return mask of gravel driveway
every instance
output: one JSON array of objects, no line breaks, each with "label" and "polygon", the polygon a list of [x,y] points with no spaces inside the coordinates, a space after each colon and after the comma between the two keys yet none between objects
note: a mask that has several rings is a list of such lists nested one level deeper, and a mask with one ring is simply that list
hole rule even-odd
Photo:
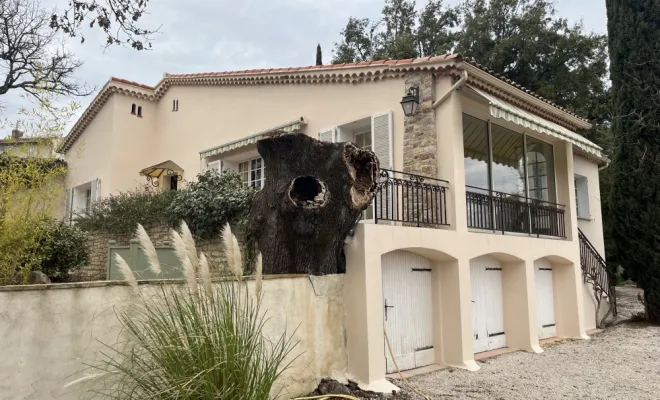
[{"label": "gravel driveway", "polygon": [[[624,323],[591,336],[590,340],[572,340],[545,345],[543,354],[533,354],[522,352],[511,353],[479,362],[481,369],[477,372],[454,369],[447,369],[411,378],[410,382],[432,399],[544,399],[660,399],[660,327],[647,325],[643,323]],[[634,300],[637,290],[620,290],[618,298],[630,295],[631,299],[618,302],[639,308]],[[632,312],[620,309],[627,314]],[[400,387],[402,382],[396,382]]]}]

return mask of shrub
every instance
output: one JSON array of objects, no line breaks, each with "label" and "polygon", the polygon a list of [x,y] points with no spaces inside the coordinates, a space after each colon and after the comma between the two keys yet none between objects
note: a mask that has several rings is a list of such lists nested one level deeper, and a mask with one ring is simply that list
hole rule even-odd
[{"label": "shrub", "polygon": [[[262,308],[261,296],[249,295],[245,284],[238,277],[234,280],[227,279],[211,284],[206,258],[194,253],[194,241],[191,247],[184,244],[190,239],[182,228],[181,235],[173,235],[177,255],[191,277],[186,288],[165,283],[152,296],[140,292],[130,268],[126,265],[123,271],[135,297],[116,313],[127,339],[115,345],[108,344],[99,362],[90,366],[94,372],[66,386],[92,379],[94,398],[184,400],[211,399],[268,400],[275,381],[295,358],[289,357],[297,344],[286,332],[271,341],[264,338],[263,331],[267,319]],[[198,262],[202,285],[198,287],[193,264]],[[160,270],[157,258],[153,257],[152,271]]]},{"label": "shrub", "polygon": [[85,233],[75,226],[68,225],[60,221],[51,220],[46,224],[47,228],[39,243],[39,251],[42,255],[40,266],[40,270],[50,278],[54,282],[65,282],[69,280],[69,273],[74,270],[79,269],[87,265],[90,261],[89,250]]},{"label": "shrub", "polygon": [[214,170],[208,170],[203,173],[199,174],[196,182],[189,183],[184,189],[178,192],[167,211],[170,223],[174,225],[181,221],[186,221],[194,235],[199,238],[206,239],[216,237],[225,224],[229,223],[241,230],[245,228],[252,201],[257,191],[253,188],[245,186],[239,174],[228,172],[220,174]]},{"label": "shrub", "polygon": [[44,256],[39,245],[40,239],[49,232],[51,216],[56,212],[59,200],[62,196],[62,183],[66,170],[66,163],[53,159],[30,157],[22,157],[2,153],[0,157],[0,285],[26,283],[32,270],[39,269]]},{"label": "shrub", "polygon": [[84,231],[99,232],[121,235],[130,234],[138,224],[145,225],[151,225],[168,221],[167,211],[177,193],[173,191],[162,191],[154,189],[148,186],[131,191],[123,192],[117,195],[111,195],[98,201],[87,211],[74,216],[77,226]]}]

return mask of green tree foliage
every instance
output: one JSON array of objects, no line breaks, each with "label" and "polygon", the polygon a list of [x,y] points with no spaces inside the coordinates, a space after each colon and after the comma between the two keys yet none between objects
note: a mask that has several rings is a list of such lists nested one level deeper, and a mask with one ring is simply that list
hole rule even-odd
[{"label": "green tree foliage", "polygon": [[58,198],[61,193],[60,186],[66,171],[66,163],[57,160],[34,157],[24,157],[3,152],[0,156],[0,285],[12,283],[26,283],[31,271],[40,269],[45,256],[39,244],[50,233],[49,218],[57,212]]},{"label": "green tree foliage", "polygon": [[467,0],[455,7],[446,7],[441,0],[430,0],[417,16],[414,0],[386,0],[382,13],[382,24],[352,17],[340,34],[341,41],[335,44],[333,64],[378,59],[401,59],[457,52],[473,57],[485,66],[556,103],[590,119],[598,124],[608,121],[608,92],[605,82],[607,75],[607,44],[605,35],[585,32],[582,23],[571,24],[564,18],[557,17],[553,2],[541,0]]},{"label": "green tree foliage", "polygon": [[632,278],[643,288],[648,320],[660,324],[660,230],[660,131],[660,3],[656,0],[607,0],[607,4],[611,79],[612,91],[614,145],[613,170],[609,226],[615,248],[614,256]]},{"label": "green tree foliage", "polygon": [[70,272],[83,267],[89,263],[90,259],[89,251],[86,234],[77,227],[54,219],[46,219],[38,241],[38,248],[41,255],[41,263],[39,269],[54,282],[65,282],[69,280]]},{"label": "green tree foliage", "polygon": [[373,36],[376,26],[372,24],[368,18],[358,18],[350,17],[346,26],[341,32],[341,42],[335,43],[334,56],[332,63],[336,64],[341,63],[349,63],[361,61],[367,61],[373,58],[372,55],[373,46],[372,45],[374,40]]},{"label": "green tree foliage", "polygon": [[186,222],[195,236],[202,239],[215,238],[227,222],[240,228],[245,222],[256,190],[245,186],[239,174],[229,172],[220,174],[213,170],[207,170],[197,176],[197,180],[189,183],[178,191],[156,190],[149,186],[105,197],[96,202],[90,209],[75,216],[76,225],[86,231],[94,231],[120,235],[132,234],[138,224],[149,226],[156,224],[168,224],[176,227],[182,220]]},{"label": "green tree foliage", "polygon": [[164,191],[156,190],[150,186],[145,186],[138,189],[104,197],[95,202],[90,209],[73,216],[77,226],[84,231],[95,232],[102,232],[119,235],[125,235],[132,234],[138,224],[146,226],[162,223],[166,223],[169,219],[167,210],[171,205],[177,193],[176,191]]},{"label": "green tree foliage", "polygon": [[448,53],[452,51],[458,38],[458,34],[455,29],[459,23],[459,10],[455,8],[444,8],[442,1],[437,0],[428,2],[420,14],[419,19],[419,24],[417,32],[418,55],[432,55]]},{"label": "green tree foliage", "polygon": [[316,58],[315,65],[320,66],[318,65],[323,65],[322,56],[322,52],[320,44],[317,44],[316,54]]},{"label": "green tree foliage", "polygon": [[240,175],[233,173],[218,173],[214,170],[208,170],[198,175],[196,182],[191,182],[182,190],[177,193],[166,212],[171,223],[176,224],[183,220],[187,223],[193,233],[200,238],[212,238],[219,234],[224,225],[228,222],[233,225],[239,225],[239,229],[243,230],[256,190],[250,187],[245,186]]}]

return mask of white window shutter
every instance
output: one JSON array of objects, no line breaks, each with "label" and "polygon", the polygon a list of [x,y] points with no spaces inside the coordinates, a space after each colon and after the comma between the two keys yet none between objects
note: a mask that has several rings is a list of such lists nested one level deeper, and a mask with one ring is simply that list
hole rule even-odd
[{"label": "white window shutter", "polygon": [[101,183],[100,179],[97,179],[91,182],[91,202],[93,203],[100,199],[101,195]]},{"label": "white window shutter", "polygon": [[319,132],[319,139],[320,141],[331,142],[335,142],[336,140],[336,128],[333,128]]},{"label": "white window shutter", "polygon": [[393,157],[392,153],[393,145],[393,139],[392,112],[390,111],[373,114],[371,119],[372,143],[372,148],[379,160],[381,168],[391,169],[393,165]]}]

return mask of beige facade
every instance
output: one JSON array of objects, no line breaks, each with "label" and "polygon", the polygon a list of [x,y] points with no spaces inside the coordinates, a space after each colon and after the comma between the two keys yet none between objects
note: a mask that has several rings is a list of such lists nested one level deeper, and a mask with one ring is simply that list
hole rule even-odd
[{"label": "beige facade", "polygon": [[[413,350],[399,356],[412,366],[430,362],[476,370],[474,352],[500,346],[540,353],[539,338],[547,335],[587,339],[586,331],[595,326],[589,285],[583,285],[578,230],[579,227],[604,255],[597,168],[606,164],[600,148],[573,132],[590,127],[589,123],[521,88],[490,75],[477,64],[457,56],[280,70],[238,71],[218,74],[166,75],[155,88],[119,80],[110,80],[59,149],[65,151],[73,172],[69,175],[68,188],[80,187],[93,181],[97,197],[110,195],[146,183],[139,170],[168,160],[180,165],[185,182],[207,168],[234,170],[243,174],[246,183],[259,186],[268,175],[258,160],[255,144],[261,133],[280,127],[295,129],[322,140],[353,141],[369,147],[380,157],[382,167],[401,172],[389,172],[390,182],[398,187],[425,187],[434,193],[411,199],[410,195],[386,191],[346,243],[347,274],[344,288],[348,372],[367,388],[389,391],[383,329],[388,313],[393,317],[403,305],[388,305],[386,291],[398,290],[383,278],[383,265],[391,263],[389,255],[396,251],[413,253],[423,267],[412,267],[412,271],[428,273],[432,283],[427,298],[417,299],[426,314],[421,327],[428,335],[419,338],[420,343],[408,343]],[[406,118],[399,101],[412,86],[419,89],[419,113]],[[482,124],[484,140],[476,145],[491,153],[466,148],[474,132],[468,130],[465,117]],[[487,171],[486,186],[474,187],[473,167]],[[388,333],[398,350],[406,347],[401,343],[410,340],[404,331]],[[481,310],[475,304],[495,304],[497,309]],[[423,186],[415,186],[416,174],[426,177]],[[474,271],[486,271],[484,282]],[[517,192],[499,188],[514,185]],[[437,185],[429,177],[446,181]],[[140,106],[140,116],[131,113]],[[400,287],[415,293],[415,287]]]}]

